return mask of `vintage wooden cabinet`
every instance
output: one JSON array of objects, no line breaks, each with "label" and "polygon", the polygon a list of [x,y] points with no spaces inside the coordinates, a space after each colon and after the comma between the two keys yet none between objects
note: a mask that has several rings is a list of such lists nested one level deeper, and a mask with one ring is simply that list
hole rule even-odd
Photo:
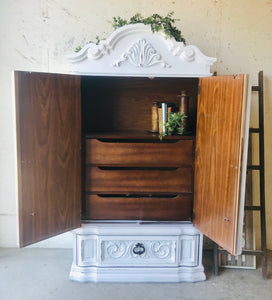
[{"label": "vintage wooden cabinet", "polygon": [[[202,232],[231,253],[238,253],[241,249],[242,222],[248,123],[247,76],[210,76],[209,67],[216,60],[204,56],[197,47],[184,45],[168,39],[160,34],[153,34],[148,26],[138,24],[126,26],[117,30],[106,40],[97,45],[89,44],[78,53],[68,57],[74,65],[72,75],[22,72],[15,72],[18,160],[20,246],[25,246],[66,231],[74,229],[74,258],[70,278],[79,281],[131,281],[138,282],[155,281],[172,282],[205,280],[202,262]],[[148,131],[151,125],[151,106],[154,100],[179,103],[180,90],[186,90],[190,98],[187,133],[181,136],[165,137],[162,142]]]}]

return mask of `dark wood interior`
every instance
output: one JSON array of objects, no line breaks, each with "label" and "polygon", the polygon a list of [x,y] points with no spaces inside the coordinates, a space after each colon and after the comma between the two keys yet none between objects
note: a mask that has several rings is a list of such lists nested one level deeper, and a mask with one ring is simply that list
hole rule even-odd
[{"label": "dark wood interior", "polygon": [[82,93],[82,127],[83,133],[98,132],[137,131],[141,131],[145,132],[151,129],[151,105],[155,101],[179,104],[181,90],[186,90],[189,97],[189,108],[188,131],[195,135],[196,123],[196,113],[198,85],[198,78],[160,78],[130,77],[84,76],[81,79]]},{"label": "dark wood interior", "polygon": [[[107,77],[91,77],[87,76],[81,78],[82,90],[82,129],[85,139],[85,165],[83,166],[85,178],[84,184],[83,219],[102,219],[181,220],[192,220],[193,183],[194,139],[196,127],[196,115],[198,84],[198,78],[161,78]],[[172,103],[179,107],[181,90],[186,91],[189,96],[189,109],[187,130],[183,136],[165,137],[161,142],[156,134],[150,134],[151,124],[151,108],[154,101]]]}]

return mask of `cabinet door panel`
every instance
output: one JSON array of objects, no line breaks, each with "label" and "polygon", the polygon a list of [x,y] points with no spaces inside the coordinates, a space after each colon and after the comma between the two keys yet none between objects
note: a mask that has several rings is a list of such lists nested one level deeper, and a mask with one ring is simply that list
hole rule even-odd
[{"label": "cabinet door panel", "polygon": [[80,226],[81,194],[81,114],[80,81],[79,76],[39,73],[15,72],[16,109],[17,127],[18,167],[19,226],[20,246],[28,245],[41,240]]},{"label": "cabinet door panel", "polygon": [[241,184],[242,156],[244,143],[246,106],[246,97],[247,75],[239,75],[235,77],[231,76],[224,76],[205,78],[200,79],[200,92],[198,100],[197,123],[196,152],[194,197],[194,225],[202,232],[217,243],[219,245],[233,254],[241,251],[236,246],[237,239],[240,238],[237,233],[238,229],[242,222],[238,221],[240,201],[243,201],[240,193],[243,188]]}]

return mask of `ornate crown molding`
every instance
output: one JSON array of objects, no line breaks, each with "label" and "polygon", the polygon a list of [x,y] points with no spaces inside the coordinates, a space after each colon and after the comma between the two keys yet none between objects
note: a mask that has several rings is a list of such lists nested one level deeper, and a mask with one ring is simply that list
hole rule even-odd
[{"label": "ornate crown molding", "polygon": [[168,38],[163,32],[152,33],[150,25],[135,24],[124,26],[116,30],[105,40],[100,41],[98,45],[91,43],[87,45],[77,53],[74,53],[67,56],[68,61],[72,63],[73,68],[73,72],[85,74],[117,75],[121,75],[129,76],[133,75],[140,76],[165,76],[186,77],[191,76],[195,77],[210,76],[210,67],[216,60],[216,58],[205,56],[196,46],[190,45],[186,46],[181,42],[177,42],[173,39]]}]

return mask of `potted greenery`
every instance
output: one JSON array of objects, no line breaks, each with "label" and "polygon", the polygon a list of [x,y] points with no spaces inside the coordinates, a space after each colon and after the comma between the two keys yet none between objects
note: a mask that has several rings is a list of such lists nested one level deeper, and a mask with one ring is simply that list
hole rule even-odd
[{"label": "potted greenery", "polygon": [[[188,117],[182,112],[170,112],[168,115],[168,121],[164,124],[166,128],[166,133],[162,134],[161,133],[159,137],[161,141],[163,137],[164,136],[170,136],[178,134],[180,135],[184,133],[184,119]],[[162,126],[162,124],[159,125]]]}]

